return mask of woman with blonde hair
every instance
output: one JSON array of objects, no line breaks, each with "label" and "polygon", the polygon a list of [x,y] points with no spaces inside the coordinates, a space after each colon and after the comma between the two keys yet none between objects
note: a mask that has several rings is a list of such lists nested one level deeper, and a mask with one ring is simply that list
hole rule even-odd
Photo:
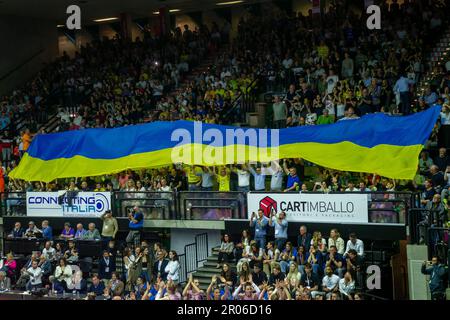
[{"label": "woman with blonde hair", "polygon": [[285,279],[285,282],[289,290],[292,291],[296,288],[298,287],[301,278],[301,274],[298,269],[298,266],[296,262],[291,262],[289,269],[289,271]]},{"label": "woman with blonde hair", "polygon": [[323,253],[326,253],[327,246],[326,241],[322,236],[321,232],[319,231],[315,231],[313,234],[313,236],[311,242],[311,246],[317,247],[317,249]]},{"label": "woman with blonde hair", "polygon": [[330,231],[330,237],[328,240],[328,248],[330,248],[332,246],[336,246],[337,250],[338,253],[342,255],[344,254],[345,250],[345,244],[344,240],[340,237],[340,234],[336,228],[335,228]]}]

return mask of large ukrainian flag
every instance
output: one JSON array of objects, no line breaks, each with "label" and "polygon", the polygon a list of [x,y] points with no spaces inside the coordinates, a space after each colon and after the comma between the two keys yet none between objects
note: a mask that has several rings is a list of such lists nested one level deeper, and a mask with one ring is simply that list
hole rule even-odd
[{"label": "large ukrainian flag", "polygon": [[370,114],[356,120],[348,120],[329,125],[295,127],[280,130],[254,129],[196,123],[188,121],[160,122],[110,129],[92,129],[40,135],[36,136],[17,167],[10,174],[10,178],[49,182],[56,178],[93,176],[114,173],[129,169],[158,167],[180,162],[199,165],[217,165],[248,161],[266,161],[278,159],[300,157],[321,166],[346,171],[376,173],[386,177],[402,179],[413,179],[417,169],[419,152],[430,135],[440,112],[440,107],[433,107],[425,111],[404,117],[381,114]]}]

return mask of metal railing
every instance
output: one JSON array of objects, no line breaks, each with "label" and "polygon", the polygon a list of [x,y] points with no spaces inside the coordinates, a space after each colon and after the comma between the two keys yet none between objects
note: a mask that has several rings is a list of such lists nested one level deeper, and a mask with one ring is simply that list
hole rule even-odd
[{"label": "metal railing", "polygon": [[179,255],[180,267],[180,274],[179,283],[185,283],[189,276],[189,274],[197,270],[200,263],[206,261],[209,253],[208,238],[208,233],[203,233],[195,236],[195,242],[190,244],[185,245],[184,250],[184,254]]},{"label": "metal railing", "polygon": [[112,207],[117,216],[122,217],[127,217],[129,210],[136,206],[142,209],[145,219],[157,219],[161,220],[178,219],[175,208],[176,208],[176,192],[158,192],[152,191],[138,192],[118,191],[112,193]]},{"label": "metal railing", "polygon": [[180,214],[180,218],[186,220],[213,220],[236,219],[247,219],[247,204],[246,193],[234,191],[229,192],[203,191],[183,191],[178,193],[178,211]]},{"label": "metal railing", "polygon": [[[248,219],[247,204],[247,193],[236,191],[227,192],[209,191],[191,191],[169,192],[147,191],[113,191],[112,196],[112,209],[116,217],[127,217],[129,210],[136,206],[142,209],[145,219],[154,220],[199,220],[218,221],[226,219]],[[417,208],[416,194],[409,192],[370,192],[368,199],[368,222],[373,223],[388,223],[414,226],[410,231],[413,241],[417,240],[418,231],[417,227],[422,219],[417,216],[427,210]],[[0,216],[26,216],[26,192],[11,192],[1,194],[0,209]],[[333,194],[348,194],[348,192],[343,193],[337,192]],[[256,193],[270,193],[268,192],[252,192]],[[309,192],[319,194],[321,192]]]}]

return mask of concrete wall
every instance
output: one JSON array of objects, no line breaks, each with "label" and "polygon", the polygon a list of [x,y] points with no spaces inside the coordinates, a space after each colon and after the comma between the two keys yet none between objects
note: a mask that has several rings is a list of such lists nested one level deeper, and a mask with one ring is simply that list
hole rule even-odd
[{"label": "concrete wall", "polygon": [[409,300],[430,300],[430,293],[428,283],[429,276],[423,275],[421,272],[421,268],[423,261],[428,260],[428,250],[427,246],[423,245],[407,245],[408,276],[409,288]]},{"label": "concrete wall", "polygon": [[58,41],[56,23],[52,21],[39,19],[30,19],[18,18],[11,16],[0,16],[0,41],[1,45],[0,56],[0,78],[42,50],[43,51],[5,79],[0,81],[0,94],[8,92],[27,81],[41,69],[44,63],[51,62],[58,54]]}]

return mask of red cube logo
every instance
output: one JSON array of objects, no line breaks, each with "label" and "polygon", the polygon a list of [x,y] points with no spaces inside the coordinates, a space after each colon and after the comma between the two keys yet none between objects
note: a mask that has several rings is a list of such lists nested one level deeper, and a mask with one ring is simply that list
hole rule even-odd
[{"label": "red cube logo", "polygon": [[266,217],[270,217],[271,212],[273,209],[276,213],[277,211],[277,203],[275,200],[268,196],[267,196],[261,200],[259,204],[259,207],[263,212]]}]

